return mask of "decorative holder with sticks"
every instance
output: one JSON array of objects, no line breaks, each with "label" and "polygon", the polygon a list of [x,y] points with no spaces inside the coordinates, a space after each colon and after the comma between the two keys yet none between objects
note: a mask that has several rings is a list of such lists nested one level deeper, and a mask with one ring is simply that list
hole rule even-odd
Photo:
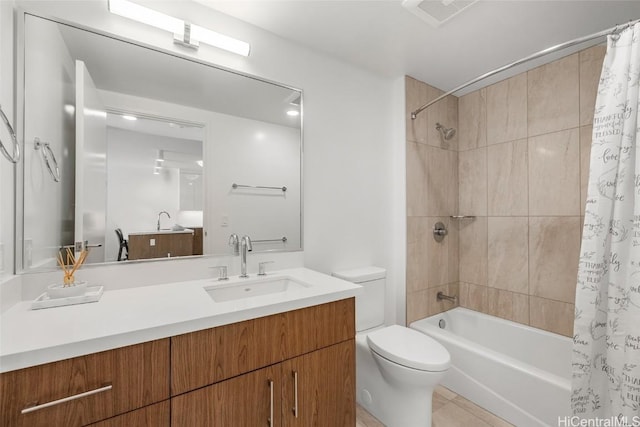
[{"label": "decorative holder with sticks", "polygon": [[66,263],[63,257],[62,253],[58,252],[57,260],[64,274],[63,282],[65,287],[73,286],[75,283],[74,273],[78,270],[85,260],[88,254],[88,248],[82,251],[77,258],[74,255],[70,248],[66,248]]}]

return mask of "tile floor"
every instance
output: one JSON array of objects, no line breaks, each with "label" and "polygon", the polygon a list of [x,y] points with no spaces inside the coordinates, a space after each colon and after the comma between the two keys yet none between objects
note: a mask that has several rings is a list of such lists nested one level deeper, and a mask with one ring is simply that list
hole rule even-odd
[{"label": "tile floor", "polygon": [[[513,425],[509,423],[442,386],[438,386],[434,393],[432,407],[433,412],[432,419],[432,427],[508,427]],[[383,427],[385,426],[365,410],[358,405],[356,427]]]}]

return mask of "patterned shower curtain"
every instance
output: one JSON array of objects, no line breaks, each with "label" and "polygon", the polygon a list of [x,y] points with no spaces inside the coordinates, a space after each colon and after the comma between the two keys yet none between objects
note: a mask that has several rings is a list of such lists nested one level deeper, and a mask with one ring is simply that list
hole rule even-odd
[{"label": "patterned shower curtain", "polygon": [[637,149],[639,125],[640,43],[640,23],[609,37],[597,98],[593,127],[589,183],[577,285],[572,368],[573,377],[571,403],[573,415],[585,419],[617,419],[627,423],[618,425],[640,425],[640,406],[640,153]]}]

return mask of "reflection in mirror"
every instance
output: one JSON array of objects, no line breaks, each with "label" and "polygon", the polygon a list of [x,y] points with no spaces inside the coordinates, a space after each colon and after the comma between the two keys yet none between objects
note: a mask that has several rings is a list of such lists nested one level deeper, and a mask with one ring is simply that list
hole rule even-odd
[{"label": "reflection in mirror", "polygon": [[[20,180],[24,215],[17,218],[18,250],[22,255],[18,271],[38,271],[55,268],[56,252],[66,247],[90,247],[89,263],[97,263],[206,254],[229,254],[229,234],[249,235],[255,243],[254,250],[301,250],[301,91],[214,67],[25,13],[24,18],[24,101],[23,134],[25,158]],[[47,145],[60,171],[59,183],[53,180],[47,168],[53,161],[36,149],[36,139]]]}]

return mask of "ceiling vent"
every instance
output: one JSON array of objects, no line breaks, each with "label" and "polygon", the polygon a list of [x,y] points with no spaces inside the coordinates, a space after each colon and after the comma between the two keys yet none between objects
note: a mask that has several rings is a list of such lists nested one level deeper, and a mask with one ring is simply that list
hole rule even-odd
[{"label": "ceiling vent", "polygon": [[454,17],[464,10],[479,0],[403,0],[402,5],[414,14],[436,28]]}]

